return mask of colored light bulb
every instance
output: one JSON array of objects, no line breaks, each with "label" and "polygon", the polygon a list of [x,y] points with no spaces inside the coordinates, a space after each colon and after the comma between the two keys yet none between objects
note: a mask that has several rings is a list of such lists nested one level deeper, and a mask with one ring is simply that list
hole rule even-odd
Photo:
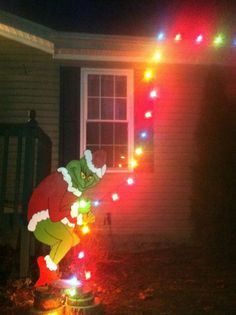
[{"label": "colored light bulb", "polygon": [[144,79],[145,81],[149,81],[152,80],[154,75],[153,76],[153,72],[152,69],[146,69],[144,73]]},{"label": "colored light bulb", "polygon": [[86,256],[85,255],[84,251],[80,251],[78,254],[78,258],[81,259],[82,259]]},{"label": "colored light bulb", "polygon": [[146,131],[142,131],[140,134],[140,138],[142,139],[146,139],[148,135]]},{"label": "colored light bulb", "polygon": [[161,61],[162,57],[162,55],[160,51],[156,51],[153,56],[152,58],[154,63],[155,61],[156,63]]},{"label": "colored light bulb", "polygon": [[142,155],[143,154],[143,150],[142,147],[137,147],[135,150],[135,154],[138,155]]},{"label": "colored light bulb", "polygon": [[127,184],[129,185],[133,185],[134,183],[134,179],[131,177],[130,176],[127,180]]},{"label": "colored light bulb", "polygon": [[177,42],[181,40],[182,39],[182,35],[179,33],[175,35],[174,40]]},{"label": "colored light bulb", "polygon": [[144,114],[145,118],[150,119],[148,118],[152,118],[152,112],[151,111],[147,111],[146,113],[145,111],[145,116]]},{"label": "colored light bulb", "polygon": [[157,35],[157,40],[159,41],[163,41],[165,38],[165,33],[163,32],[159,32]]},{"label": "colored light bulb", "polygon": [[115,201],[119,200],[119,195],[117,193],[113,193],[112,196],[112,200]]},{"label": "colored light bulb", "polygon": [[221,46],[224,42],[224,38],[223,34],[218,34],[215,38],[213,43],[214,43],[215,46]]},{"label": "colored light bulb", "polygon": [[93,200],[93,204],[96,208],[97,207],[100,205],[100,201],[99,200],[95,200],[94,202]]},{"label": "colored light bulb", "polygon": [[158,93],[157,89],[152,89],[149,94],[150,98],[154,99],[158,97]]},{"label": "colored light bulb", "polygon": [[75,288],[70,288],[72,289],[68,289],[66,292],[69,296],[74,297],[76,295],[77,291]]},{"label": "colored light bulb", "polygon": [[133,168],[137,167],[138,165],[137,161],[134,159],[133,158],[130,162],[130,167]]},{"label": "colored light bulb", "polygon": [[66,280],[68,284],[75,287],[76,286],[81,286],[81,281],[78,280],[76,276],[74,276],[68,280]]},{"label": "colored light bulb", "polygon": [[203,41],[203,36],[204,35],[200,34],[196,37],[196,41],[195,39],[196,43],[199,43]]},{"label": "colored light bulb", "polygon": [[85,271],[85,279],[87,280],[91,279],[91,272],[89,271]]},{"label": "colored light bulb", "polygon": [[82,226],[81,230],[84,235],[88,234],[90,232],[90,228],[86,225]]}]

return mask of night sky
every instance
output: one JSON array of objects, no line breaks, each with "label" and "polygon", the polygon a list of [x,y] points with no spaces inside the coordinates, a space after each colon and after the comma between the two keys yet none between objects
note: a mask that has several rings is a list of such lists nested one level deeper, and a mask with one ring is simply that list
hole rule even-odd
[{"label": "night sky", "polygon": [[214,31],[221,29],[232,32],[233,27],[236,27],[235,23],[236,17],[236,1],[232,0],[219,1],[173,0],[172,1],[156,0],[33,0],[0,0],[0,9],[25,18],[60,31],[66,31],[109,34],[123,35],[154,36],[160,30],[165,30],[170,31],[171,28],[185,28],[184,31],[190,30],[194,27],[207,27]]}]

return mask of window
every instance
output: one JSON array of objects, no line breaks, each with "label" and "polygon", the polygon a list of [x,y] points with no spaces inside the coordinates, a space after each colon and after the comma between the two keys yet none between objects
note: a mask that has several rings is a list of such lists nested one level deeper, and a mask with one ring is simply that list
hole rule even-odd
[{"label": "window", "polygon": [[81,150],[90,149],[93,151],[101,148],[107,152],[107,165],[110,170],[128,170],[129,162],[132,157],[133,145],[133,70],[109,69],[81,69],[81,118]]}]

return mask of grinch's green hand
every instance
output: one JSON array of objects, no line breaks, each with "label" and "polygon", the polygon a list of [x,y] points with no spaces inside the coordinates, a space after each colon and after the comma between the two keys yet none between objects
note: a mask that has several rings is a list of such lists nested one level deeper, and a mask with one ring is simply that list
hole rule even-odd
[{"label": "grinch's green hand", "polygon": [[91,202],[90,200],[82,199],[78,199],[76,202],[75,201],[71,207],[71,211],[70,213],[72,218],[76,218],[77,217],[81,214],[84,214],[89,212],[91,207]]}]

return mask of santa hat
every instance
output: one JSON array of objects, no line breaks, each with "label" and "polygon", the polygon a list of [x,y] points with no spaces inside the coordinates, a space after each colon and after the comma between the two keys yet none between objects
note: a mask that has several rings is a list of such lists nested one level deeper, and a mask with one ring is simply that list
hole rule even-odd
[{"label": "santa hat", "polygon": [[84,151],[84,155],[88,168],[100,178],[105,174],[106,168],[106,163],[105,165],[106,159],[106,152],[102,150],[98,150],[93,153],[89,150]]}]

